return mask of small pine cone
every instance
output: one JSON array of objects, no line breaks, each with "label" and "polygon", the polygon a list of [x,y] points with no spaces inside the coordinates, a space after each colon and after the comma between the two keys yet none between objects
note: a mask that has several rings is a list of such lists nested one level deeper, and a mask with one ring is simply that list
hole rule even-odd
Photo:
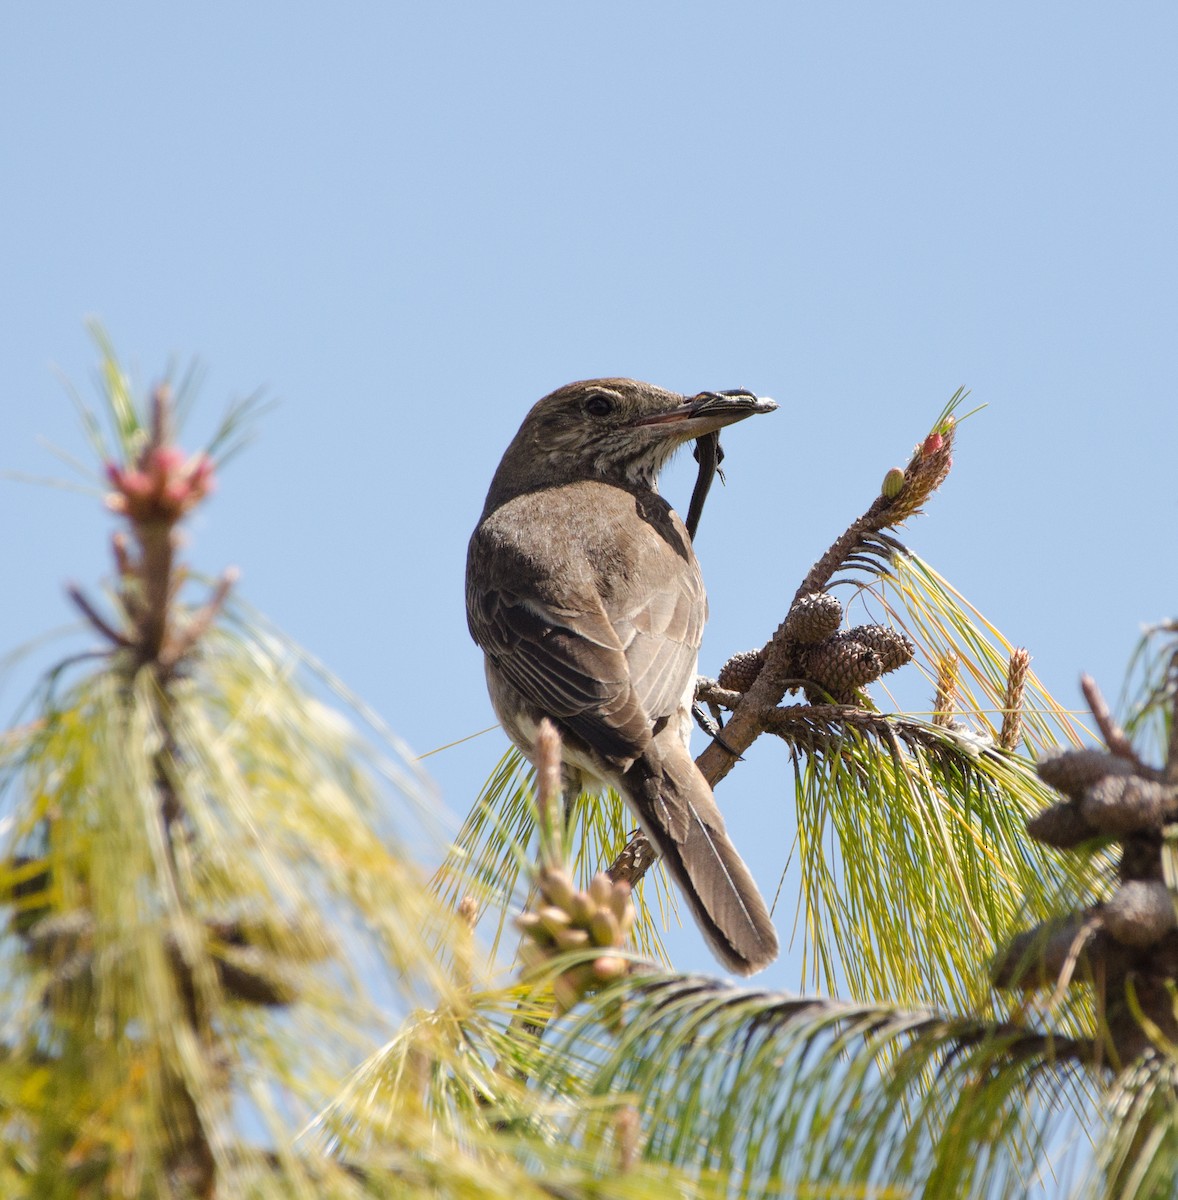
[{"label": "small pine cone", "polygon": [[1108,775],[1102,778],[1086,790],[1080,802],[1080,809],[1086,821],[1102,834],[1123,835],[1153,829],[1159,829],[1174,812],[1176,805],[1175,789],[1135,775],[1121,776]]},{"label": "small pine cone", "polygon": [[596,907],[588,924],[589,933],[594,944],[606,948],[618,948],[625,944],[634,920],[634,911],[630,885],[624,881],[614,882],[606,873],[598,872],[590,882],[589,895]]},{"label": "small pine cone", "polygon": [[[555,953],[597,947],[607,950],[617,950],[625,945],[636,918],[630,885],[624,881],[615,883],[606,873],[598,872],[584,891],[574,888],[568,872],[559,867],[547,867],[537,874],[541,897],[550,900],[518,916],[515,923],[525,939],[519,954],[526,967],[533,966]],[[591,982],[589,973],[581,972],[578,983],[570,975],[563,985],[569,997],[581,994]]]},{"label": "small pine cone", "polygon": [[1013,937],[1002,951],[997,954],[990,967],[991,981],[996,988],[1029,991],[1054,985],[1079,945],[1090,939],[1083,937],[1084,918],[1078,914],[1053,919]]},{"label": "small pine cone", "polygon": [[729,658],[721,668],[717,681],[721,688],[742,693],[747,691],[753,684],[765,661],[764,648],[736,654]]},{"label": "small pine cone", "polygon": [[597,907],[586,892],[576,890],[572,897],[568,909],[573,925],[583,928],[587,928]]},{"label": "small pine cone", "polygon": [[567,871],[560,867],[549,866],[542,869],[538,874],[537,881],[541,893],[552,905],[568,910],[575,890],[572,880]]},{"label": "small pine cone", "polygon": [[952,465],[952,453],[955,429],[952,423],[947,419],[928,435],[922,444],[917,447],[905,470],[905,483],[888,508],[889,519],[894,522],[902,520],[918,511],[928,497],[941,485]]},{"label": "small pine cone", "polygon": [[1133,773],[1133,768],[1126,760],[1112,755],[1106,751],[1093,748],[1066,749],[1043,757],[1036,763],[1036,770],[1040,778],[1050,786],[1077,799],[1091,786],[1107,775],[1125,776]]},{"label": "small pine cone", "polygon": [[890,500],[896,498],[903,489],[906,479],[904,468],[892,467],[885,475],[881,488],[881,495]]},{"label": "small pine cone", "polygon": [[594,960],[592,966],[595,979],[599,984],[608,984],[624,977],[628,972],[630,964],[627,959],[612,955],[603,955]]},{"label": "small pine cone", "polygon": [[624,941],[624,936],[621,931],[619,923],[613,913],[607,907],[597,909],[589,925],[589,935],[593,944],[605,948],[609,948],[622,945]]},{"label": "small pine cone", "polygon": [[564,952],[587,949],[592,943],[591,934],[584,928],[576,927],[563,929],[555,936],[555,944],[558,950]]},{"label": "small pine cone", "polygon": [[824,592],[814,592],[801,597],[792,605],[784,624],[784,632],[787,637],[800,644],[810,645],[822,642],[836,633],[841,625],[843,614],[842,605],[836,597]]},{"label": "small pine cone", "polygon": [[882,673],[889,673],[907,664],[914,657],[915,645],[911,640],[898,631],[888,626],[875,624],[866,626],[858,626],[848,630],[848,636],[876,652],[882,664]]},{"label": "small pine cone", "polygon": [[1104,928],[1117,942],[1134,947],[1147,947],[1156,943],[1178,926],[1178,914],[1175,910],[1174,897],[1162,881],[1131,881],[1122,884],[1114,895],[1103,907]]},{"label": "small pine cone", "polygon": [[555,905],[542,906],[534,912],[540,924],[550,938],[555,938],[563,931],[571,927],[573,923],[568,911]]},{"label": "small pine cone", "polygon": [[1056,803],[1026,821],[1026,830],[1031,837],[1042,844],[1061,849],[1071,849],[1096,836],[1098,831],[1090,825],[1078,806],[1071,801]]},{"label": "small pine cone", "polygon": [[838,635],[810,648],[805,658],[805,673],[838,703],[853,703],[858,690],[882,675],[882,665],[878,653],[847,635]]}]

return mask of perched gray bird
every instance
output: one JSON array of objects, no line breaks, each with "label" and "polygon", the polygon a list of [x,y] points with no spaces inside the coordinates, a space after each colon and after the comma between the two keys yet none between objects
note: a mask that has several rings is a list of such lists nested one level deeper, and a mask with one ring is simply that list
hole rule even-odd
[{"label": "perched gray bird", "polygon": [[565,768],[608,784],[623,796],[678,883],[715,954],[733,972],[749,974],[773,960],[779,951],[775,930],[754,880],[729,839],[712,791],[689,754],[690,712],[707,601],[695,553],[682,521],[656,490],[658,473],[675,450],[689,441],[777,405],[744,392],[683,396],[625,378],[570,383],[536,403],[502,458],[468,550],[466,590],[469,629],[483,651],[491,701],[509,737],[528,755],[539,719],[549,717],[562,733]]}]

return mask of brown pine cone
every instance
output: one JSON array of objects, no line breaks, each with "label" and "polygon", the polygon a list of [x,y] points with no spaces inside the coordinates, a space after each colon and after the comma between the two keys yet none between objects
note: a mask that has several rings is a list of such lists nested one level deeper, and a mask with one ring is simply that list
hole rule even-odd
[{"label": "brown pine cone", "polygon": [[840,601],[829,593],[816,592],[800,597],[792,606],[785,620],[785,635],[799,644],[808,645],[819,643],[837,633],[842,621],[843,611]]},{"label": "brown pine cone", "polygon": [[992,982],[996,988],[1030,991],[1055,985],[1061,973],[1072,963],[1078,949],[1082,950],[1082,963],[1090,965],[1090,953],[1093,948],[1092,940],[1083,938],[1084,920],[1083,914],[1071,914],[1067,916],[1053,918],[1031,929],[1015,935],[995,957],[990,968]]},{"label": "brown pine cone", "polygon": [[1050,806],[1026,821],[1026,828],[1029,835],[1042,844],[1061,849],[1071,849],[1097,836],[1098,831],[1090,825],[1076,804],[1070,801],[1065,801]]},{"label": "brown pine cone", "polygon": [[1144,947],[1153,945],[1178,926],[1172,895],[1163,881],[1130,881],[1121,885],[1111,899],[1103,906],[1102,913],[1105,928],[1111,936],[1125,946]]},{"label": "brown pine cone", "polygon": [[856,703],[858,690],[879,677],[884,672],[879,656],[873,649],[846,635],[837,635],[809,649],[804,660],[805,675],[821,688],[813,691],[812,699],[820,702],[824,699],[821,692],[826,692],[835,703]]},{"label": "brown pine cone", "polygon": [[1080,802],[1080,809],[1086,821],[1102,834],[1123,835],[1159,828],[1173,815],[1178,802],[1178,795],[1173,787],[1134,775],[1106,775],[1086,790]]},{"label": "brown pine cone", "polygon": [[742,693],[750,689],[765,661],[764,648],[736,654],[729,658],[721,668],[717,681],[721,688]]},{"label": "brown pine cone", "polygon": [[897,630],[885,625],[875,624],[855,627],[848,631],[849,637],[875,651],[883,664],[882,673],[889,673],[908,663],[914,657],[915,645],[911,640]]},{"label": "brown pine cone", "polygon": [[1125,776],[1133,773],[1132,765],[1124,759],[1114,756],[1104,750],[1093,748],[1082,748],[1065,750],[1042,756],[1036,764],[1036,770],[1040,778],[1050,786],[1077,799],[1091,786],[1107,775]]}]

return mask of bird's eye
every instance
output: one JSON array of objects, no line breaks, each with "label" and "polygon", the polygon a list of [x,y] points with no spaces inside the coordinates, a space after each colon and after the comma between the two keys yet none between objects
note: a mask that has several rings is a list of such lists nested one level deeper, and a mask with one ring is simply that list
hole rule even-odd
[{"label": "bird's eye", "polygon": [[586,400],[584,406],[586,412],[590,415],[597,417],[604,417],[614,410],[614,401],[609,397],[600,393],[593,393]]}]

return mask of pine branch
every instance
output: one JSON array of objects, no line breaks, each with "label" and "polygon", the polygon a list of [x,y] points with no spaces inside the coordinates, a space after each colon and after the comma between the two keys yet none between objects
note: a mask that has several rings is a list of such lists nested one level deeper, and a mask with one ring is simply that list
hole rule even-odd
[{"label": "pine branch", "polygon": [[[956,427],[952,412],[966,394],[960,390],[950,401],[934,429],[914,453],[906,470],[889,472],[883,490],[862,515],[852,522],[810,569],[797,589],[791,609],[804,597],[823,592],[841,570],[877,570],[901,545],[885,532],[915,514],[942,483],[950,470]],[[773,715],[786,693],[797,680],[798,667],[797,642],[792,635],[788,614],[759,654],[760,667],[750,686],[732,702],[730,719],[696,759],[696,765],[714,790],[760,735],[769,731],[781,733],[791,720]],[[651,847],[628,848],[633,863],[656,860]],[[612,875],[635,867],[624,867],[619,858],[607,870]],[[647,867],[628,876],[635,883]]]}]

